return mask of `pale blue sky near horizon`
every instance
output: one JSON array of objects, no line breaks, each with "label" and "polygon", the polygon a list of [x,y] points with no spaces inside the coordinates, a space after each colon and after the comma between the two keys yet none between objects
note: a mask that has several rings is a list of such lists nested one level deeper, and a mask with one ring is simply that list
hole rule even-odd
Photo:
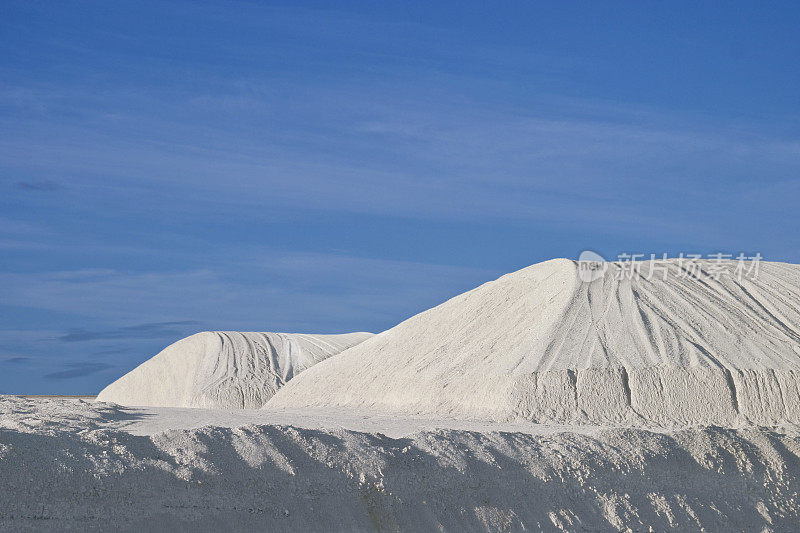
[{"label": "pale blue sky near horizon", "polygon": [[800,6],[790,2],[437,2],[112,2],[5,1],[0,10],[0,393],[92,394],[178,338],[207,329],[316,332],[379,331],[490,279],[539,261],[594,250],[612,260],[618,253],[760,253],[768,260],[800,262],[800,65]]}]

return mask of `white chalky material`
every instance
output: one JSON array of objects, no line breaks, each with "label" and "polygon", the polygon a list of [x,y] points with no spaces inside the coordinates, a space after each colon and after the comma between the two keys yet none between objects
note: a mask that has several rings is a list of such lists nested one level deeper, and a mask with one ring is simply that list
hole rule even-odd
[{"label": "white chalky material", "polygon": [[761,261],[756,272],[736,272],[737,261],[722,261],[725,272],[715,280],[716,261],[702,260],[692,276],[685,261],[669,260],[650,277],[651,262],[641,262],[639,275],[628,276],[623,263],[608,263],[605,273],[593,282],[582,282],[576,261],[557,259],[537,264],[494,280],[420,314],[308,370],[277,393],[264,408],[348,407],[395,413],[505,420],[524,419],[536,422],[609,424],[626,423],[666,426],[800,423],[800,265]]},{"label": "white chalky material", "polygon": [[259,408],[284,384],[305,369],[370,337],[372,333],[353,333],[337,335],[322,335],[244,332],[201,332],[174,343],[101,391],[96,400],[132,406],[194,407],[219,408]]}]

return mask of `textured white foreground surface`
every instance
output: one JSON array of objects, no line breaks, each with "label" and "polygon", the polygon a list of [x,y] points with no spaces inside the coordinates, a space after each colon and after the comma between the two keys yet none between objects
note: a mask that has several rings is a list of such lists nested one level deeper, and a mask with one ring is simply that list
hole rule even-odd
[{"label": "textured white foreground surface", "polygon": [[670,261],[665,276],[660,270],[647,280],[652,263],[642,262],[642,276],[617,279],[622,264],[611,262],[604,276],[590,283],[581,282],[575,261],[557,258],[502,277],[456,297],[311,368],[282,388],[267,404],[266,408],[345,407],[409,414],[569,423],[656,425],[670,427],[709,424],[732,426],[800,422],[800,265],[761,262],[757,279],[734,277],[736,262],[723,262],[729,274],[714,280],[711,261],[701,261],[698,276],[687,276],[676,261]]},{"label": "textured white foreground surface", "polygon": [[370,337],[371,333],[353,333],[337,335],[323,335],[245,332],[202,332],[176,342],[105,388],[98,396],[98,400],[133,406],[213,407],[224,408],[260,408],[281,386],[305,369]]},{"label": "textured white foreground surface", "polygon": [[[181,428],[227,419],[220,410],[121,407],[88,401],[0,397],[0,531],[342,531],[443,530],[450,531],[587,530],[591,531],[667,529],[725,531],[796,531],[800,525],[800,437],[794,428],[700,428],[656,432],[643,429],[587,428],[465,422],[422,420],[394,420],[392,438],[373,430],[387,421],[343,412],[307,415],[251,410],[231,411],[226,427],[158,430],[175,423]],[[193,421],[182,418],[188,412],[195,413]]]}]

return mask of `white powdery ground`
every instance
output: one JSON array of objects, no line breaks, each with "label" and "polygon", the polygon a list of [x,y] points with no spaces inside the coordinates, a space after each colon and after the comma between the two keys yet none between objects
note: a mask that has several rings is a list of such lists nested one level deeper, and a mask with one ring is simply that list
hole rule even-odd
[{"label": "white powdery ground", "polygon": [[[0,531],[81,530],[150,531],[291,530],[295,531],[488,530],[666,530],[755,530],[794,531],[800,524],[800,434],[795,427],[729,429],[710,427],[663,431],[607,427],[566,428],[526,423],[496,425],[471,421],[396,420],[390,424],[394,437],[374,431],[387,420],[344,411],[298,414],[251,410],[228,411],[125,407],[77,400],[35,399],[0,396]],[[232,427],[195,426],[220,423]],[[195,428],[160,431],[165,427]]]}]

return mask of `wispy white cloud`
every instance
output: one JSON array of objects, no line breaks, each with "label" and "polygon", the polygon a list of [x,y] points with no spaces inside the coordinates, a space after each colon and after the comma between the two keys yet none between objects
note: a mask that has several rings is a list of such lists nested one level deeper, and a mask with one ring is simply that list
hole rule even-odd
[{"label": "wispy white cloud", "polygon": [[[172,197],[185,193],[202,201],[216,198],[237,204],[341,212],[376,213],[449,220],[472,218],[478,209],[483,216],[575,227],[584,224],[604,224],[604,230],[623,232],[628,222],[638,220],[675,236],[688,228],[678,220],[691,220],[696,206],[683,207],[687,200],[706,198],[710,189],[731,207],[748,180],[773,180],[798,169],[796,141],[734,132],[705,123],[662,124],[652,115],[643,123],[623,123],[585,118],[555,119],[526,110],[496,109],[459,102],[462,107],[406,100],[393,107],[391,101],[353,108],[356,97],[328,93],[332,106],[307,104],[301,115],[317,117],[322,126],[301,130],[289,128],[278,134],[256,119],[251,142],[241,143],[241,128],[207,125],[183,142],[176,142],[185,128],[155,116],[125,117],[126,131],[159,132],[147,140],[115,137],[80,126],[65,126],[64,136],[33,148],[36,134],[0,138],[0,152],[12,153],[45,170],[77,175],[75,186],[85,195],[115,194],[107,181],[111,175],[120,194],[159,187]],[[232,105],[247,107],[251,97],[238,101],[236,95],[202,99],[212,116]],[[655,209],[665,205],[665,194],[677,216],[668,225]],[[278,102],[264,110],[250,109],[251,114],[269,121]],[[188,207],[177,203],[169,208],[179,210]],[[724,212],[723,207],[706,206]]]}]

